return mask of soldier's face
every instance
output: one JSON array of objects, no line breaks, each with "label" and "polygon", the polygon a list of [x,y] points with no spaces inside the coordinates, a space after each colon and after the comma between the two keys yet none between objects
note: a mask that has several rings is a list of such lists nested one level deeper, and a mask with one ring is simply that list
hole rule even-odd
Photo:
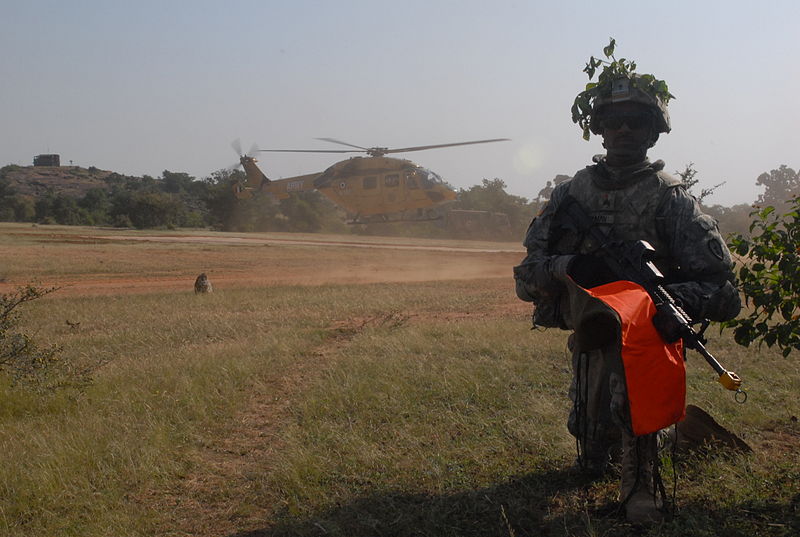
[{"label": "soldier's face", "polygon": [[652,144],[654,133],[654,118],[647,108],[635,103],[617,103],[609,106],[604,112],[600,121],[603,129],[602,135],[607,153],[607,159],[610,164],[626,164],[635,163],[645,159],[647,151]]}]

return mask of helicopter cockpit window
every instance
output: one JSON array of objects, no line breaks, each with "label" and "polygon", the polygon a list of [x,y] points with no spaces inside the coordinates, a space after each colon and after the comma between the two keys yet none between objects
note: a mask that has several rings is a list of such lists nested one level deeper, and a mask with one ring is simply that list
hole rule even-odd
[{"label": "helicopter cockpit window", "polygon": [[363,178],[363,182],[362,184],[364,189],[373,189],[377,187],[377,177],[373,176],[369,176],[371,177],[365,177]]},{"label": "helicopter cockpit window", "polygon": [[395,187],[399,186],[400,181],[399,178],[399,174],[389,174],[384,177],[385,186],[390,187]]},{"label": "helicopter cockpit window", "polygon": [[415,173],[412,171],[405,171],[405,184],[408,189],[418,189],[419,186],[415,177]]},{"label": "helicopter cockpit window", "polygon": [[432,189],[435,185],[443,183],[442,179],[434,172],[426,169],[421,171],[417,174],[419,175],[421,184],[423,189]]}]

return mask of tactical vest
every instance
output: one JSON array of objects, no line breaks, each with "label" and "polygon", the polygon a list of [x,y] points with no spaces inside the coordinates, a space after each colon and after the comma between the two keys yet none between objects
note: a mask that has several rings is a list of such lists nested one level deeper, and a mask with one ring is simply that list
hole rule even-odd
[{"label": "tactical vest", "polygon": [[[667,269],[669,254],[668,247],[661,237],[662,220],[669,215],[658,215],[658,209],[668,192],[672,189],[682,185],[681,181],[660,170],[657,163],[610,187],[608,179],[601,177],[597,166],[590,166],[579,171],[569,183],[567,194],[575,198],[594,223],[605,234],[617,240],[646,240],[654,247],[656,254],[655,263]],[[556,229],[551,229],[550,254],[591,254],[600,247],[587,235],[578,233],[559,222],[554,222]]]}]

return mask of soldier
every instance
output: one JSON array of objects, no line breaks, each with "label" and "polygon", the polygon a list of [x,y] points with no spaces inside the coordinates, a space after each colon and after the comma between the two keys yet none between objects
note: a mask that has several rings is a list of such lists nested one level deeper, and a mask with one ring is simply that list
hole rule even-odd
[{"label": "soldier", "polygon": [[[665,276],[665,288],[678,300],[692,319],[720,321],[734,318],[742,307],[734,282],[731,257],[714,219],[702,213],[700,207],[679,180],[664,172],[663,161],[650,162],[646,154],[662,134],[671,130],[666,104],[656,95],[637,86],[637,75],[613,79],[607,88],[592,100],[589,130],[602,137],[606,154],[594,157],[594,163],[577,172],[571,180],[558,184],[540,214],[532,221],[524,242],[528,255],[514,270],[518,298],[535,303],[533,326],[574,329],[582,312],[570,310],[570,287],[565,284],[565,276],[587,289],[616,279],[599,255],[598,247],[580,231],[562,221],[557,209],[566,196],[573,197],[603,232],[621,241],[645,240],[654,247],[654,263]],[[629,402],[619,348],[608,343],[612,338],[590,332],[610,329],[598,323],[589,323],[588,334],[573,333],[568,340],[572,351],[573,379],[569,395],[574,404],[568,420],[568,431],[577,438],[580,467],[595,476],[602,475],[611,456],[621,455],[621,479],[620,496],[630,523],[648,523],[663,519],[663,503],[656,493],[657,472],[656,433],[634,436],[630,425]],[[600,348],[579,344],[582,339],[607,342]]]}]

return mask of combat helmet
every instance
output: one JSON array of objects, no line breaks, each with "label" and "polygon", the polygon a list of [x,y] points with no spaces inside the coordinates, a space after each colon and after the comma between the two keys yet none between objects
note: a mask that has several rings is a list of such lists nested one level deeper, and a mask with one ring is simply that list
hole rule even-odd
[{"label": "combat helmet", "polygon": [[641,76],[634,74],[630,77],[620,77],[612,80],[609,89],[594,97],[592,101],[592,111],[589,125],[591,132],[597,135],[602,135],[602,128],[599,120],[602,115],[602,108],[614,103],[629,102],[639,103],[648,107],[654,113],[656,133],[669,133],[671,129],[670,119],[666,103],[659,97],[641,89],[637,83],[643,80]]}]

